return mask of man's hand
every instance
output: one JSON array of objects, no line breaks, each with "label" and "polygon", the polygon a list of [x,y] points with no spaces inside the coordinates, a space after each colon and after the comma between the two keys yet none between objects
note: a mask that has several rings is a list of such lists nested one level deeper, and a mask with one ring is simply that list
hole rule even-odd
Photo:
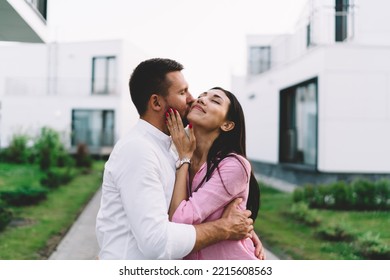
[{"label": "man's hand", "polygon": [[253,220],[250,218],[251,214],[251,210],[242,210],[237,207],[242,202],[242,198],[237,198],[228,205],[224,211],[222,217],[221,217],[225,224],[227,235],[227,239],[232,240],[240,240],[246,238],[251,238],[252,236],[251,232],[253,231]]}]

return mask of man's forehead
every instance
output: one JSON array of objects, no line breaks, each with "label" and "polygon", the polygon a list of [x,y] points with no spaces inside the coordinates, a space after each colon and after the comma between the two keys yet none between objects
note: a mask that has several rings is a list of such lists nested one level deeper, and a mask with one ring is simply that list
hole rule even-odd
[{"label": "man's forehead", "polygon": [[167,74],[167,78],[170,82],[170,88],[174,88],[180,90],[188,88],[188,85],[183,75],[180,71],[174,71],[176,72],[171,72]]}]

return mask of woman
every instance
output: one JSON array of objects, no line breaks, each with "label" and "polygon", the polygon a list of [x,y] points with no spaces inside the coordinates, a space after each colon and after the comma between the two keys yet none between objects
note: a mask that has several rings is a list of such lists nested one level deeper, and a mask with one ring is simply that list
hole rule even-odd
[{"label": "woman", "polygon": [[[215,87],[208,91],[201,94],[197,100],[192,104],[191,109],[187,117],[189,122],[189,137],[186,136],[179,114],[171,110],[167,115],[167,125],[181,160],[176,173],[175,187],[169,211],[169,216],[172,221],[180,223],[195,224],[215,220],[221,217],[224,207],[235,198],[243,198],[239,208],[251,210],[253,221],[256,217],[259,207],[259,187],[251,169],[250,162],[246,159],[245,138],[245,123],[242,108],[235,96],[230,92],[219,87]],[[208,247],[198,252],[189,254],[185,259],[264,259],[264,254],[256,256],[252,240],[248,238],[240,241],[224,241]]]}]

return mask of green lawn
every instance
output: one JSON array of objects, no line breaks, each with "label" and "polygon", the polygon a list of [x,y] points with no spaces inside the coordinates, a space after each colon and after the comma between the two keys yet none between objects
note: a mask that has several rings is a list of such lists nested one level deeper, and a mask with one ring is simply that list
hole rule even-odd
[{"label": "green lawn", "polygon": [[[315,260],[344,260],[361,259],[363,258],[355,253],[351,242],[334,242],[321,240],[315,233],[316,228],[304,225],[297,222],[283,213],[289,210],[292,204],[292,195],[287,193],[283,193],[265,186],[261,184],[261,206],[258,218],[254,227],[261,237],[261,239],[268,248],[282,259]],[[321,219],[323,224],[340,223],[349,227],[358,237],[368,232],[380,235],[380,239],[390,246],[390,212],[360,212],[354,211],[348,212],[344,211],[316,210],[318,215]]]},{"label": "green lawn", "polygon": [[[101,185],[101,179],[103,167],[103,162],[98,162],[93,165],[92,171],[88,174],[81,174],[74,178],[71,182],[56,189],[50,190],[47,199],[38,204],[33,206],[17,207],[11,207],[13,214],[13,225],[8,225],[0,234],[0,259],[17,260],[25,259],[27,260],[48,258],[50,254],[64,234],[72,224],[85,205]],[[36,184],[41,176],[36,166],[19,166],[8,164],[0,164],[0,187],[6,188],[9,185],[24,183]]]}]

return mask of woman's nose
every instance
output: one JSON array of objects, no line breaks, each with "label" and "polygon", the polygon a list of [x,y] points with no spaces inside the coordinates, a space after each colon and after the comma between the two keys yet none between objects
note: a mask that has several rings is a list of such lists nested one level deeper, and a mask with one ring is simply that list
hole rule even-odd
[{"label": "woman's nose", "polygon": [[198,103],[200,103],[204,105],[205,104],[204,97],[199,97],[197,100]]}]

